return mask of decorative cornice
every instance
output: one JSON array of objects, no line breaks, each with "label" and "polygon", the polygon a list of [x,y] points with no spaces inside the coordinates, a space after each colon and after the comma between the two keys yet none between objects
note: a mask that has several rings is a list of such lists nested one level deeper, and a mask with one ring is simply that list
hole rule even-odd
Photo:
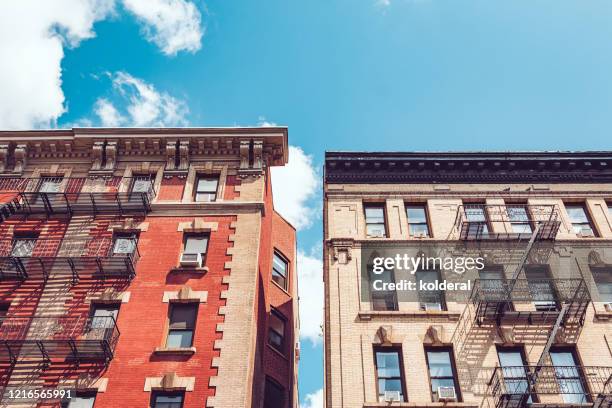
[{"label": "decorative cornice", "polygon": [[612,182],[612,152],[557,152],[497,153],[493,152],[481,153],[413,153],[327,152],[325,164],[325,181],[330,184],[337,183],[513,183],[521,182],[532,183],[595,183]]}]

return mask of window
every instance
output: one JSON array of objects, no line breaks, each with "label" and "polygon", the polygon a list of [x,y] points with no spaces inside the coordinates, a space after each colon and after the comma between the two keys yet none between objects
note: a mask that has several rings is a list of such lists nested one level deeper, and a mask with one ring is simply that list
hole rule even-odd
[{"label": "window", "polygon": [[386,232],[385,213],[384,204],[368,204],[364,206],[365,210],[366,228],[366,233],[368,237],[386,237]]},{"label": "window", "polygon": [[489,234],[488,220],[487,219],[486,208],[484,204],[466,204],[464,207],[464,211],[466,219],[468,223],[468,236],[473,237],[477,237]]},{"label": "window", "polygon": [[577,360],[574,349],[553,349],[549,352],[552,363],[555,368],[555,375],[559,386],[559,390],[564,402],[568,404],[585,404],[589,402],[589,397],[585,390],[587,389],[583,381],[584,376],[579,364],[577,364]]},{"label": "window", "polygon": [[[439,310],[437,311],[446,310],[446,307],[444,295],[444,291],[440,290],[418,290],[418,298],[421,310]],[[438,270],[429,270],[425,271],[421,270],[416,272],[417,290],[421,287],[421,281],[425,285],[431,283],[435,283],[436,280],[440,281],[440,275]]]},{"label": "window", "polygon": [[96,393],[78,393],[72,397],[62,404],[62,408],[93,408],[96,396]]},{"label": "window", "polygon": [[379,280],[385,283],[395,283],[395,275],[394,270],[385,269],[381,274],[376,274],[372,273],[373,265],[368,265],[369,270],[371,299],[372,305],[372,310],[379,311],[387,311],[398,310],[397,292],[394,290],[374,290],[372,285],[375,280]]},{"label": "window", "polygon": [[205,175],[207,176],[198,176],[196,181],[195,196],[195,202],[212,202],[216,200],[217,196],[217,191],[219,178],[216,176]]},{"label": "window", "polygon": [[152,181],[150,175],[134,175],[132,179],[132,183],[131,190],[132,193],[149,193],[152,188]]},{"label": "window", "polygon": [[[527,364],[525,358],[524,353],[522,348],[513,347],[511,348],[505,348],[499,347],[497,351],[499,362],[502,369],[503,379],[505,390],[502,392],[510,394],[525,394],[528,390]],[[527,403],[532,403],[533,399],[530,395]]]},{"label": "window", "polygon": [[595,236],[595,233],[585,208],[584,205],[569,204],[565,204],[565,207],[571,222],[574,233],[580,236],[585,237],[591,237]]},{"label": "window", "polygon": [[285,258],[275,251],[273,256],[272,279],[275,282],[284,289],[287,290],[287,283],[288,263]]},{"label": "window", "polygon": [[401,349],[396,347],[374,348],[378,396],[379,401],[385,401],[385,393],[399,393],[399,401],[404,403],[407,399],[405,391],[404,374]]},{"label": "window", "polygon": [[91,315],[91,327],[94,329],[98,328],[113,329],[115,328],[117,318],[119,310],[119,304],[94,304],[92,308]]},{"label": "window", "polygon": [[528,209],[526,205],[507,205],[506,210],[509,220],[511,224],[512,232],[518,234],[531,234],[533,230],[530,220],[529,215]]},{"label": "window", "polygon": [[283,387],[271,379],[270,378],[266,378],[264,394],[264,408],[281,408],[285,407],[285,391]]},{"label": "window", "polygon": [[40,181],[40,185],[39,186],[38,191],[42,193],[55,193],[60,192],[60,188],[62,183],[63,178],[61,177],[42,177]]},{"label": "window", "polygon": [[430,235],[428,223],[427,218],[427,211],[425,205],[416,205],[412,204],[410,205],[406,205],[406,213],[408,222],[409,232],[409,236],[420,236],[429,237]]},{"label": "window", "polygon": [[601,267],[591,266],[591,271],[597,287],[600,297],[600,301],[607,303],[612,304],[612,267],[607,266]]},{"label": "window", "polygon": [[193,303],[172,303],[170,306],[169,329],[166,345],[167,348],[182,348],[191,347],[193,342],[193,337],[197,312],[197,304]]},{"label": "window", "polygon": [[183,254],[201,254],[203,262],[204,262],[207,251],[209,236],[204,234],[190,234],[185,236],[184,247]]},{"label": "window", "polygon": [[134,253],[136,248],[137,242],[138,237],[136,233],[116,233],[113,238],[114,241],[113,246],[113,255],[130,255]]},{"label": "window", "polygon": [[483,294],[484,300],[494,302],[507,302],[506,306],[506,310],[512,310],[512,306],[508,292],[508,287],[503,268],[503,266],[497,265],[486,265],[485,268],[479,271],[479,281],[480,289]]},{"label": "window", "polygon": [[183,393],[169,392],[156,392],[152,394],[151,403],[151,408],[182,408],[183,404]]},{"label": "window", "polygon": [[278,311],[272,310],[270,314],[269,326],[268,335],[268,343],[276,349],[282,353],[284,353],[285,324],[286,320]]},{"label": "window", "polygon": [[432,397],[432,401],[436,402],[439,400],[438,395],[438,389],[441,387],[445,387],[454,388],[458,401],[460,400],[460,396],[458,384],[456,379],[456,375],[452,353],[452,349],[439,347],[434,348],[426,348],[426,358],[428,366],[431,389]]},{"label": "window", "polygon": [[30,257],[32,256],[37,239],[37,235],[33,234],[25,234],[23,235],[16,235],[13,239],[11,254],[11,256],[18,257]]},{"label": "window", "polygon": [[530,293],[537,311],[554,311],[558,310],[557,296],[554,282],[550,277],[550,270],[548,265],[525,265],[525,272]]}]

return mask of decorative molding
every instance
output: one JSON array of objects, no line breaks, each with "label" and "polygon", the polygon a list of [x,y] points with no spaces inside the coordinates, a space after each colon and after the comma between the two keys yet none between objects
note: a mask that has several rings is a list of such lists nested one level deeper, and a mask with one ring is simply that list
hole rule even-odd
[{"label": "decorative molding", "polygon": [[326,152],[325,173],[326,183],[488,183],[552,183],[593,183],[612,182],[612,152],[572,153],[545,153],[539,152],[525,153],[411,153]]},{"label": "decorative molding", "polygon": [[207,299],[207,291],[194,291],[188,286],[184,286],[178,291],[164,291],[163,296],[162,302],[165,303],[175,302],[178,303],[182,302],[187,303],[206,303]]},{"label": "decorative molding", "polygon": [[108,384],[108,378],[101,378],[93,377],[87,374],[82,374],[77,378],[73,379],[67,378],[63,378],[59,381],[58,388],[61,389],[72,389],[78,391],[94,391],[98,393],[102,393],[106,392]]},{"label": "decorative molding", "polygon": [[175,170],[176,150],[176,140],[168,140],[166,143],[166,165],[165,170]]},{"label": "decorative molding", "polygon": [[117,141],[108,141],[105,147],[106,160],[106,164],[104,170],[108,171],[112,171],[115,169],[117,160]]},{"label": "decorative molding", "polygon": [[218,222],[205,222],[203,218],[194,218],[193,221],[181,222],[178,223],[178,227],[177,232],[205,233],[204,232],[218,231]]},{"label": "decorative molding", "polygon": [[180,377],[174,372],[169,372],[160,377],[145,377],[144,392],[150,392],[154,390],[175,391],[184,391],[189,392],[193,391],[195,384],[195,377]]},{"label": "decorative molding", "polygon": [[6,171],[8,163],[9,151],[9,145],[7,144],[0,144],[0,173]]},{"label": "decorative molding", "polygon": [[441,346],[447,343],[444,336],[445,334],[444,327],[441,325],[430,325],[427,329],[423,338],[423,343],[429,345]]},{"label": "decorative molding", "polygon": [[103,153],[104,145],[104,141],[95,141],[92,147],[92,162],[91,171],[98,171],[102,170]]},{"label": "decorative molding", "polygon": [[334,239],[329,243],[331,243],[333,252],[333,260],[341,264],[345,264],[352,260],[352,249],[354,246],[354,240],[350,239]]},{"label": "decorative molding", "polygon": [[14,163],[15,161],[13,172],[21,174],[24,170],[26,164],[27,158],[27,144],[18,144],[15,148],[13,153],[14,157]]},{"label": "decorative molding", "polygon": [[181,140],[179,146],[179,163],[178,170],[183,171],[188,171],[189,167],[189,144],[190,144],[189,140]]}]

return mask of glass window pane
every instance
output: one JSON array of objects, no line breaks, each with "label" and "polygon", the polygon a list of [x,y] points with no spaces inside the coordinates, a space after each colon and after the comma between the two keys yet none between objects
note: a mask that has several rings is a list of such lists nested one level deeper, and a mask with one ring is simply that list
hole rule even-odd
[{"label": "glass window pane", "polygon": [[202,254],[206,253],[207,245],[208,241],[208,237],[204,236],[190,236],[186,238],[185,243],[184,253],[189,254],[196,254],[200,253]]},{"label": "glass window pane", "polygon": [[427,224],[409,224],[409,230],[410,235],[414,236],[421,235],[425,235],[425,236],[429,235],[428,227]]},{"label": "glass window pane", "polygon": [[15,239],[13,243],[13,247],[11,253],[12,256],[21,257],[27,257],[32,256],[33,251],[36,244],[36,239],[24,238],[18,238],[20,239]]},{"label": "glass window pane", "polygon": [[171,330],[168,335],[167,342],[167,347],[172,348],[186,347],[190,347],[192,344],[193,330]]},{"label": "glass window pane", "polygon": [[408,206],[406,207],[408,222],[411,223],[426,223],[427,221],[425,208],[422,206]]},{"label": "glass window pane", "polygon": [[287,266],[287,262],[286,264],[285,260],[275,253],[274,255],[273,262],[273,270],[278,274],[284,276],[286,276]]},{"label": "glass window pane", "polygon": [[610,303],[612,303],[612,268],[606,267],[590,267],[600,296],[600,301]]},{"label": "glass window pane", "polygon": [[158,395],[155,397],[154,406],[156,408],[181,408],[183,400],[183,395]]},{"label": "glass window pane", "polygon": [[581,206],[566,206],[566,209],[572,223],[588,223],[589,221],[587,217],[586,213],[583,207]]},{"label": "glass window pane", "polygon": [[367,223],[384,223],[384,208],[382,207],[375,207],[371,206],[365,208],[366,220]]},{"label": "glass window pane", "polygon": [[276,408],[283,407],[285,403],[285,399],[284,394],[285,394],[284,389],[275,383],[267,379],[265,384],[264,399],[264,408]]},{"label": "glass window pane", "polygon": [[454,389],[454,382],[453,378],[444,379],[438,378],[432,378],[431,381],[432,392],[436,395],[437,395],[438,387],[453,387]]},{"label": "glass window pane", "polygon": [[190,329],[195,326],[196,314],[196,306],[188,304],[184,305],[175,304],[171,306],[170,325],[171,329]]},{"label": "glass window pane", "polygon": [[452,366],[451,365],[449,352],[447,351],[433,352],[435,351],[427,351],[430,374],[433,377],[442,377],[446,376],[451,377],[453,376]]},{"label": "glass window pane", "polygon": [[149,191],[152,186],[151,179],[147,176],[136,176],[133,180],[132,192],[140,192],[145,193],[149,192]]},{"label": "glass window pane", "polygon": [[198,178],[197,192],[216,192],[218,183],[218,179],[216,178]]},{"label": "glass window pane", "polygon": [[399,354],[396,352],[376,352],[378,378],[392,377],[401,377],[399,362]]},{"label": "glass window pane", "polygon": [[368,224],[367,227],[367,234],[368,236],[377,237],[381,236],[380,237],[384,236],[386,232],[384,224]]},{"label": "glass window pane", "polygon": [[91,395],[93,396],[76,396],[70,399],[68,405],[66,405],[70,408],[92,408],[94,405],[95,399],[95,395]]},{"label": "glass window pane", "polygon": [[271,328],[282,335],[284,332],[285,326],[285,322],[274,313],[271,313],[270,318],[270,328]]},{"label": "glass window pane", "polygon": [[53,193],[58,192],[60,191],[60,187],[62,182],[62,178],[60,177],[53,177],[51,178],[43,178],[40,185],[39,192]]},{"label": "glass window pane", "polygon": [[116,237],[113,249],[113,254],[132,254],[136,247],[136,240],[135,236],[127,236],[123,237]]},{"label": "glass window pane", "polygon": [[485,212],[483,207],[466,207],[465,210],[465,214],[467,218],[468,221],[477,222],[482,222],[486,221]]}]

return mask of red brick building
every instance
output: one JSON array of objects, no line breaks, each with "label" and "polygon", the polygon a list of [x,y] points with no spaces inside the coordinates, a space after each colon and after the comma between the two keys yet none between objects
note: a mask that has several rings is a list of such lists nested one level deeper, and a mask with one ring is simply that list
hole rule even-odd
[{"label": "red brick building", "polygon": [[295,272],[295,229],[274,211],[269,167],[287,164],[287,128],[191,128],[187,129],[75,129],[71,130],[0,132],[0,386],[3,392],[2,406],[39,407],[237,407],[292,408],[297,406],[297,280]]}]

